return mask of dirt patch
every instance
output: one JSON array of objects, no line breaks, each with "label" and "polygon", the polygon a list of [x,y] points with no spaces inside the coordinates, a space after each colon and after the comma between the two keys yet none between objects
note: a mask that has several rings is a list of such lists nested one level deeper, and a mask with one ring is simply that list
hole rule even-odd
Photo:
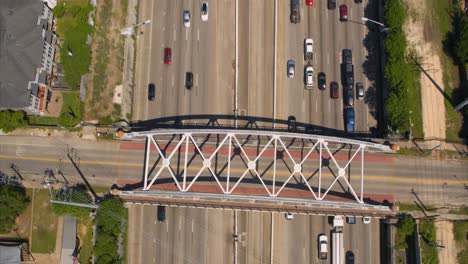
[{"label": "dirt patch", "polygon": [[408,10],[409,18],[405,26],[405,30],[410,49],[414,50],[417,55],[421,68],[422,72],[420,76],[422,99],[422,109],[423,129],[425,138],[435,138],[446,139],[446,125],[445,118],[444,89],[442,67],[439,55],[441,51],[440,43],[434,43],[437,39],[433,30],[432,19],[432,15],[428,9],[426,1],[422,0],[405,0]]},{"label": "dirt patch", "polygon": [[93,43],[91,49],[92,56],[91,65],[91,71],[87,83],[87,92],[85,106],[86,110],[84,116],[85,120],[96,119],[110,116],[112,120],[120,116],[120,111],[113,102],[116,86],[122,83],[122,74],[124,50],[124,37],[120,34],[120,30],[125,27],[125,20],[128,1],[112,0],[104,0],[102,1],[97,1],[96,14],[96,25]]},{"label": "dirt patch", "polygon": [[441,264],[457,264],[457,258],[458,250],[456,246],[453,234],[453,223],[449,221],[440,221],[435,223],[436,229],[436,235],[437,243],[443,246],[444,248],[439,249],[438,252],[439,259]]}]

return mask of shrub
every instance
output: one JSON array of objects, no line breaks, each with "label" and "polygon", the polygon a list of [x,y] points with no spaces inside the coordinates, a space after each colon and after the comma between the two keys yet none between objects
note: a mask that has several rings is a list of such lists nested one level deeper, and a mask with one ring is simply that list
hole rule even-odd
[{"label": "shrub", "polygon": [[18,128],[26,126],[27,124],[26,114],[22,111],[3,110],[5,111],[0,111],[0,130],[3,130],[3,132],[7,133],[12,131]]},{"label": "shrub", "polygon": [[22,188],[10,185],[0,186],[0,233],[5,233],[10,231],[15,224],[16,217],[18,217],[26,208],[29,201],[25,193],[25,190]]}]

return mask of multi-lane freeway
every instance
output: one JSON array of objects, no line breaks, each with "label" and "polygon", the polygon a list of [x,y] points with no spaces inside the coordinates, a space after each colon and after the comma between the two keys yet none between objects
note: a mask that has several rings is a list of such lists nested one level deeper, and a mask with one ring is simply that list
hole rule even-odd
[{"label": "multi-lane freeway", "polygon": [[[355,100],[356,131],[367,132],[376,127],[376,87],[375,73],[377,56],[373,51],[377,49],[377,33],[369,31],[367,26],[360,21],[363,16],[376,18],[376,3],[348,3],[348,22],[340,22],[338,10],[327,10],[326,1],[315,1],[314,7],[308,7],[301,1],[301,24],[291,24],[289,16],[289,0],[265,1],[209,1],[209,19],[203,22],[200,16],[201,1],[159,1],[143,1],[140,5],[140,19],[151,19],[152,24],[141,26],[138,36],[136,78],[133,106],[134,120],[144,120],[178,115],[217,114],[232,115],[237,105],[239,115],[284,119],[294,115],[297,121],[342,130],[344,125],[343,114],[343,88],[340,83],[340,99],[331,99],[329,84],[332,80],[341,83],[341,51],[347,47],[353,51],[355,81],[364,83],[365,100]],[[314,59],[311,64],[314,68],[316,83],[312,90],[306,90],[304,84],[304,67],[309,63],[304,61],[304,41],[307,37],[314,40]],[[327,75],[327,86],[325,90],[317,89],[317,75],[320,71]],[[295,60],[295,78],[287,78],[286,65],[288,60]],[[194,72],[194,85],[192,89],[185,88],[185,72]],[[148,84],[156,84],[156,101],[147,101]],[[164,64],[164,48],[172,48],[172,60],[170,65]],[[191,11],[190,27],[185,27],[182,18],[183,10]]]}]

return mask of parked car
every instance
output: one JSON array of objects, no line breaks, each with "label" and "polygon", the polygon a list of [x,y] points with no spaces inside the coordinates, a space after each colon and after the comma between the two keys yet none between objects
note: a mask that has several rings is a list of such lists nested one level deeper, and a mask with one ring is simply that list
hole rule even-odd
[{"label": "parked car", "polygon": [[201,20],[203,21],[207,21],[208,19],[208,2],[204,1],[203,1],[201,5]]},{"label": "parked car", "polygon": [[185,81],[185,85],[187,89],[191,89],[193,86],[193,73],[191,72],[186,72]]},{"label": "parked car", "polygon": [[343,49],[342,52],[342,63],[345,64],[352,64],[352,50],[350,49]]},{"label": "parked car", "polygon": [[313,87],[314,85],[314,71],[312,66],[306,66],[305,71],[305,76],[304,74],[305,79],[305,83],[306,87]]},{"label": "parked car", "polygon": [[296,131],[296,120],[295,116],[289,116],[288,119],[288,131]]},{"label": "parked car", "polygon": [[327,235],[321,234],[319,237],[318,245],[319,253],[319,258],[322,260],[326,260],[328,255],[328,240],[326,236]]},{"label": "parked car", "polygon": [[336,0],[328,0],[327,3],[327,8],[330,9],[335,9],[336,7]]},{"label": "parked car", "polygon": [[357,99],[361,100],[362,99],[364,98],[364,87],[362,83],[361,82],[357,82],[356,85],[356,95]]},{"label": "parked car", "polygon": [[287,65],[287,73],[289,78],[294,78],[295,74],[295,61],[293,60],[288,60]]},{"label": "parked car", "polygon": [[320,72],[318,75],[318,85],[319,89],[324,90],[326,89],[326,74],[324,72]]},{"label": "parked car", "polygon": [[185,11],[184,9],[183,16],[183,22],[185,27],[188,28],[190,27],[190,11],[186,9]]},{"label": "parked car", "polygon": [[314,0],[306,0],[306,5],[309,6],[313,6],[314,4]]},{"label": "parked car", "polygon": [[164,51],[164,63],[168,65],[172,64],[171,63],[171,48],[165,48]]},{"label": "parked car", "polygon": [[150,101],[154,101],[155,99],[155,85],[152,83],[151,82],[148,86],[148,100]]},{"label": "parked car", "polygon": [[339,9],[340,13],[340,20],[343,21],[347,21],[348,18],[347,13],[347,6],[345,4],[341,4],[343,5],[340,5]]},{"label": "parked car", "polygon": [[339,87],[337,82],[331,82],[330,85],[330,94],[331,98],[335,98],[333,99],[339,98]]},{"label": "parked car", "polygon": [[351,251],[347,251],[346,254],[346,264],[353,264],[355,263],[354,258],[355,260],[354,256],[354,253]]},{"label": "parked car", "polygon": [[160,223],[164,222],[165,218],[166,218],[165,213],[165,206],[158,206],[157,209],[157,218]]}]

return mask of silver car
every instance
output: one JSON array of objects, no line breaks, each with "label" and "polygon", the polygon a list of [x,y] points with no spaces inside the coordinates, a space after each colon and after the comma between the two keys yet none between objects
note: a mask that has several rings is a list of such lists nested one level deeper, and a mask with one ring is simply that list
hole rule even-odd
[{"label": "silver car", "polygon": [[288,60],[287,65],[287,73],[289,78],[294,78],[295,74],[295,64],[294,60]]},{"label": "silver car", "polygon": [[312,66],[306,66],[304,75],[305,79],[305,83],[306,87],[313,87],[314,85],[314,70]]},{"label": "silver car", "polygon": [[203,1],[201,5],[201,20],[203,21],[207,21],[208,19],[208,2],[204,1]]},{"label": "silver car", "polygon": [[190,11],[188,10],[184,10],[183,14],[183,18],[184,26],[187,28],[191,27],[190,26]]}]

